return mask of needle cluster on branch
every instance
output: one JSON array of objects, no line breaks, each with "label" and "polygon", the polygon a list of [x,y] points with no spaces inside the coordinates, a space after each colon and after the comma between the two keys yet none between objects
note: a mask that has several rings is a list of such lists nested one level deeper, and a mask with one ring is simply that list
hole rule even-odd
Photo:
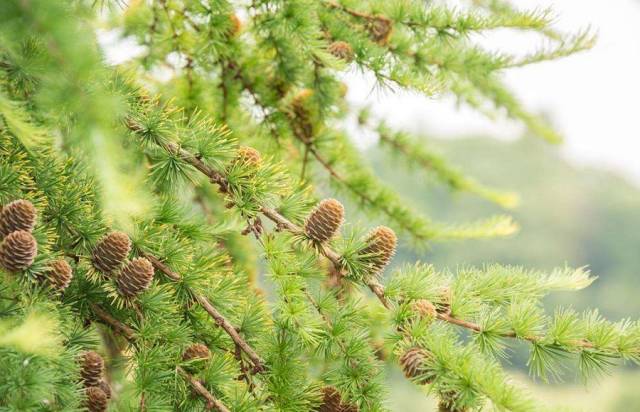
[{"label": "needle cluster on branch", "polygon": [[[376,177],[351,132],[351,114],[390,151],[453,190],[480,197],[505,208],[515,206],[515,197],[466,176],[415,136],[388,128],[384,119],[373,119],[347,103],[343,72],[355,68],[381,86],[434,96],[448,93],[484,113],[502,112],[524,123],[533,133],[553,142],[560,138],[546,122],[528,112],[501,81],[504,69],[561,57],[588,48],[594,40],[589,31],[568,35],[554,31],[549,10],[520,11],[504,1],[472,1],[465,7],[405,1],[215,0],[76,1],[8,0],[0,4],[0,319],[0,409],[45,411],[168,410],[193,411],[386,411],[385,361],[397,365],[414,384],[427,385],[442,411],[468,411],[490,406],[500,410],[527,411],[540,409],[525,389],[513,383],[503,368],[512,341],[520,340],[530,345],[529,371],[545,380],[561,378],[570,358],[586,379],[622,362],[640,362],[640,324],[636,321],[609,322],[595,311],[580,313],[560,308],[548,316],[541,301],[550,292],[583,289],[595,279],[584,268],[539,272],[511,266],[460,267],[454,274],[420,262],[390,269],[399,239],[418,250],[430,241],[507,236],[518,228],[509,216],[495,216],[468,223],[443,223],[416,212],[394,189]],[[520,56],[485,50],[474,42],[474,34],[496,29],[523,30],[537,32],[547,45]],[[104,63],[111,50],[103,40],[112,34],[133,43],[139,53],[116,65]],[[357,210],[372,223],[352,225]]]}]

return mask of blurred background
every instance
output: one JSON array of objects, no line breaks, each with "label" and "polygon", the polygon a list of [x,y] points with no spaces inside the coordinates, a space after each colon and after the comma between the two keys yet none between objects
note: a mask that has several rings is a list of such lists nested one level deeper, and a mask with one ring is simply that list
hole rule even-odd
[{"label": "blurred background", "polygon": [[[488,119],[450,99],[431,100],[420,96],[375,88],[372,80],[354,72],[346,76],[350,102],[357,107],[370,106],[373,116],[386,119],[388,124],[424,137],[424,144],[437,149],[469,175],[490,186],[519,192],[521,205],[511,212],[522,228],[512,239],[439,244],[418,255],[406,248],[401,250],[395,264],[422,259],[441,267],[490,262],[512,263],[542,269],[565,265],[576,266],[588,265],[599,278],[589,289],[576,293],[554,295],[548,302],[550,310],[556,304],[570,305],[580,310],[599,306],[605,316],[615,321],[627,316],[637,319],[640,315],[640,128],[638,104],[640,86],[640,0],[599,0],[519,0],[513,3],[522,8],[552,6],[558,16],[557,27],[568,32],[589,25],[599,30],[599,41],[593,50],[562,60],[511,70],[506,75],[509,84],[528,107],[546,115],[565,137],[563,145],[553,146],[526,135],[520,126],[504,118]],[[526,357],[515,350],[511,366],[515,380],[520,380],[548,405],[542,410],[562,410],[605,411],[640,411],[640,369],[628,367],[585,386],[574,375],[566,375],[564,383],[548,385],[532,383],[527,376]],[[369,136],[361,136],[362,145],[379,175],[396,188],[418,209],[441,221],[463,221],[502,212],[495,206],[466,194],[453,194],[432,182],[420,170],[409,176],[390,157],[367,144]],[[407,383],[396,369],[390,372],[393,410],[406,412],[432,410],[433,406],[416,386]],[[530,50],[539,38],[499,32],[476,39],[484,45],[516,52]]]}]

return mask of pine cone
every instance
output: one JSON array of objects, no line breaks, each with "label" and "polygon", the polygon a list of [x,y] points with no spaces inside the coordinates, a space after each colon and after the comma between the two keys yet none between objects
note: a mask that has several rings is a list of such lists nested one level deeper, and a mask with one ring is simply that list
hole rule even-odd
[{"label": "pine cone", "polygon": [[320,202],[307,218],[304,227],[304,233],[310,238],[319,243],[325,242],[333,237],[343,223],[344,215],[344,207],[340,202],[334,199],[325,199]]},{"label": "pine cone", "polygon": [[293,98],[291,103],[293,110],[297,117],[303,119],[308,120],[309,116],[309,112],[306,106],[308,101],[314,93],[312,89],[305,88],[299,91]]},{"label": "pine cone", "polygon": [[53,288],[59,291],[64,291],[69,285],[73,276],[73,272],[71,266],[63,259],[59,259],[50,264],[50,268],[47,273],[48,280]]},{"label": "pine cone", "polygon": [[367,246],[362,249],[360,253],[362,255],[371,255],[368,257],[371,267],[371,271],[370,275],[377,275],[381,273],[390,261],[394,255],[396,250],[397,238],[393,230],[384,226],[379,226],[370,232],[366,239]]},{"label": "pine cone", "polygon": [[342,398],[338,391],[333,386],[327,386],[322,389],[323,395],[323,399],[322,403],[317,410],[319,412],[358,412],[358,407],[354,405],[343,402]]},{"label": "pine cone", "polygon": [[459,407],[455,405],[455,402],[457,395],[454,391],[447,391],[439,393],[440,401],[438,407],[438,412],[467,412],[469,408],[463,407]]},{"label": "pine cone", "polygon": [[0,213],[0,237],[4,237],[15,231],[24,231],[31,232],[35,225],[37,213],[35,208],[31,202],[27,200],[20,199],[12,202],[5,206]]},{"label": "pine cone", "polygon": [[262,161],[261,157],[260,152],[253,148],[248,146],[240,146],[237,151],[236,157],[233,163],[236,164],[240,164],[255,168],[259,167]]},{"label": "pine cone", "polygon": [[93,266],[98,270],[106,274],[109,274],[119,267],[125,260],[131,248],[131,243],[129,238],[124,232],[111,232],[102,239],[95,247],[93,253]]},{"label": "pine cone", "polygon": [[384,45],[387,43],[392,31],[392,24],[391,20],[383,16],[375,16],[369,23],[369,29],[370,35],[373,40],[380,45]]},{"label": "pine cone", "polygon": [[451,293],[451,289],[448,287],[444,287],[439,302],[437,302],[437,309],[438,313],[451,314],[451,302],[452,298]]},{"label": "pine cone", "polygon": [[89,412],[104,412],[107,410],[108,398],[106,394],[98,387],[88,387],[85,391],[86,398],[85,405]]},{"label": "pine cone", "polygon": [[294,129],[294,133],[305,141],[311,139],[314,135],[312,114],[308,104],[309,100],[314,93],[311,89],[306,88],[299,91],[292,99],[291,103],[292,115],[291,113]]},{"label": "pine cone", "polygon": [[102,357],[94,351],[87,351],[81,356],[80,363],[81,369],[80,373],[85,387],[91,387],[98,386],[101,380],[104,364]]},{"label": "pine cone", "polygon": [[437,316],[437,311],[435,305],[429,301],[425,299],[421,299],[414,301],[411,305],[412,310],[421,318],[433,318]]},{"label": "pine cone", "polygon": [[[414,347],[405,352],[401,357],[399,361],[405,376],[409,379],[415,379],[419,377],[429,370],[426,364],[429,360],[433,358],[433,355],[425,349]],[[415,381],[420,384],[427,384],[433,381],[433,376],[425,376]]]},{"label": "pine cone", "polygon": [[331,54],[335,56],[336,58],[344,60],[348,62],[352,61],[354,56],[353,50],[349,43],[342,41],[334,41],[329,45],[328,50]]},{"label": "pine cone", "polygon": [[240,20],[237,15],[233,13],[229,15],[230,24],[230,28],[228,33],[230,37],[236,37],[240,32],[242,28],[242,24]]},{"label": "pine cone", "polygon": [[118,289],[121,295],[125,297],[133,297],[141,293],[148,288],[153,278],[154,272],[154,268],[150,261],[145,258],[136,258],[127,264],[121,271],[116,281]]},{"label": "pine cone", "polygon": [[105,394],[107,398],[107,399],[111,399],[112,395],[112,393],[110,385],[103,379],[101,379],[97,387],[102,390]]},{"label": "pine cone", "polygon": [[189,346],[184,352],[182,357],[184,361],[203,360],[208,360],[211,354],[209,348],[205,345],[197,343]]},{"label": "pine cone", "polygon": [[16,272],[27,269],[33,262],[37,254],[37,242],[30,232],[19,230],[8,234],[0,246],[0,266],[11,272]]}]

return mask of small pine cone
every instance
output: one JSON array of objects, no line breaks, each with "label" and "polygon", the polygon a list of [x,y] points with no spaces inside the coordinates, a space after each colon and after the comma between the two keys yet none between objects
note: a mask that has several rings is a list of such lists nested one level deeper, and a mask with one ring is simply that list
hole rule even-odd
[{"label": "small pine cone", "polygon": [[205,345],[197,343],[189,346],[184,352],[182,357],[184,361],[203,360],[208,360],[211,354],[209,348]]},{"label": "small pine cone", "polygon": [[440,300],[437,304],[437,309],[438,313],[451,314],[451,302],[452,298],[451,293],[451,289],[448,287],[444,287],[441,295]]},{"label": "small pine cone", "polygon": [[330,239],[336,234],[343,222],[344,216],[344,207],[340,202],[334,199],[323,199],[307,217],[304,227],[304,231],[306,235],[313,240],[320,243],[324,242]]},{"label": "small pine cone", "polygon": [[372,272],[370,274],[375,276],[381,273],[391,260],[395,253],[397,242],[397,238],[393,230],[384,226],[379,226],[370,232],[366,239],[367,246],[362,249],[360,253],[362,255],[371,255],[370,258]]},{"label": "small pine cone", "polygon": [[343,402],[343,400],[339,392],[333,386],[327,386],[322,389],[323,394],[323,398],[322,403],[317,410],[319,412],[358,412],[358,407],[354,405]]},{"label": "small pine cone", "polygon": [[309,118],[309,112],[306,106],[308,101],[314,93],[312,89],[305,88],[301,90],[294,96],[292,100],[291,105],[296,116],[301,119],[308,120]]},{"label": "small pine cone", "polygon": [[[405,376],[409,379],[413,379],[417,378],[424,373],[428,371],[426,363],[428,361],[434,356],[425,349],[414,347],[405,352],[401,357],[399,361]],[[432,382],[434,378],[426,376],[428,377],[423,377],[416,381],[418,384],[427,384]]]},{"label": "small pine cone", "polygon": [[456,406],[455,401],[457,396],[456,392],[448,391],[440,394],[440,401],[438,405],[438,412],[467,412],[469,408],[462,406]]},{"label": "small pine cone", "polygon": [[112,395],[112,393],[110,385],[103,379],[101,379],[97,387],[102,390],[105,394],[107,398],[107,399],[111,399]]},{"label": "small pine cone", "polygon": [[96,246],[93,252],[93,266],[98,270],[106,274],[109,274],[119,267],[125,260],[131,248],[131,242],[128,236],[122,232],[111,232],[102,239]]},{"label": "small pine cone", "polygon": [[85,405],[89,412],[103,412],[107,411],[108,398],[106,394],[98,387],[88,387],[85,391],[86,398]]},{"label": "small pine cone", "polygon": [[73,276],[73,272],[71,266],[63,259],[59,259],[50,264],[50,268],[47,273],[48,280],[53,288],[59,291],[64,291],[69,285]]},{"label": "small pine cone", "polygon": [[120,294],[125,297],[133,297],[141,293],[148,288],[153,278],[154,272],[154,268],[150,261],[145,258],[136,258],[127,264],[120,273],[116,281]]},{"label": "small pine cone", "polygon": [[411,305],[412,310],[421,318],[433,318],[437,315],[437,311],[435,305],[429,301],[425,299],[421,299],[414,301]]},{"label": "small pine cone", "polygon": [[104,364],[102,357],[97,353],[93,351],[88,351],[83,354],[80,360],[81,371],[80,372],[84,386],[87,387],[91,387],[98,386],[101,380]]},{"label": "small pine cone", "polygon": [[35,208],[31,202],[27,200],[20,199],[12,202],[5,206],[0,213],[0,237],[4,237],[15,231],[24,231],[31,232],[35,225],[37,213]]},{"label": "small pine cone", "polygon": [[246,165],[250,167],[256,168],[260,166],[262,160],[259,152],[255,149],[251,147],[247,146],[240,146],[238,149],[236,158],[234,163],[238,163]]},{"label": "small pine cone", "polygon": [[33,263],[37,253],[37,240],[27,231],[18,230],[11,233],[6,237],[0,247],[0,266],[11,272],[16,272],[27,269]]},{"label": "small pine cone", "polygon": [[349,62],[353,60],[354,54],[353,50],[349,43],[342,41],[335,41],[328,46],[328,51],[337,58]]},{"label": "small pine cone", "polygon": [[370,35],[373,40],[380,45],[384,45],[387,43],[392,31],[392,24],[391,20],[383,16],[375,16],[369,23],[369,29]]},{"label": "small pine cone", "polygon": [[242,24],[240,19],[239,18],[236,14],[231,14],[229,15],[230,27],[228,34],[229,33],[230,37],[236,37],[240,32],[242,28]]}]

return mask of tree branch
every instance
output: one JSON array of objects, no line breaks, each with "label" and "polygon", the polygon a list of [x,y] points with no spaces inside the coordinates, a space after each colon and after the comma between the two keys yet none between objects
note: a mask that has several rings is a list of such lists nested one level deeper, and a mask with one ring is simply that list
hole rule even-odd
[{"label": "tree branch", "polygon": [[216,398],[196,379],[192,375],[187,372],[181,367],[177,365],[176,369],[181,376],[189,383],[198,394],[207,400],[207,404],[206,406],[207,410],[215,409],[220,412],[230,412],[230,410],[220,401]]},{"label": "tree branch", "polygon": [[[215,323],[225,331],[238,347],[243,350],[254,364],[253,373],[261,372],[265,370],[264,362],[251,346],[240,336],[236,329],[211,303],[206,297],[197,293],[193,289],[188,289],[203,309],[214,319]],[[183,277],[174,271],[156,257],[145,252],[144,256],[152,263],[154,267],[162,272],[170,279],[175,282],[179,282]]]},{"label": "tree branch", "polygon": [[98,317],[104,323],[109,326],[115,331],[119,334],[126,338],[129,342],[133,342],[135,339],[135,331],[130,327],[121,322],[113,317],[107,312],[99,306],[95,304],[91,304],[90,306],[92,310]]},{"label": "tree branch", "polygon": [[[224,174],[213,169],[189,152],[179,147],[174,143],[166,143],[163,148],[173,154],[179,156],[185,161],[193,166],[209,178],[212,183],[216,183],[220,188],[221,193],[228,193],[228,184]],[[274,209],[263,206],[259,209],[263,215],[275,223],[279,228],[284,229],[294,234],[300,234],[304,233],[302,228],[290,221]],[[376,279],[372,277],[364,281],[367,287],[372,291],[384,307],[391,310],[393,306],[385,294],[384,286]],[[322,244],[318,249],[319,253],[331,261],[334,266],[339,270],[345,271],[341,256],[326,245]],[[477,332],[481,332],[482,328],[478,325],[461,319],[456,318],[448,314],[438,314],[438,319]],[[524,337],[518,336],[513,332],[502,335],[506,337],[522,339],[532,342],[537,342],[541,340],[541,337]],[[576,343],[579,347],[589,348],[594,347],[593,343],[586,341],[580,341]],[[136,131],[135,129],[128,124],[130,129]]]}]

